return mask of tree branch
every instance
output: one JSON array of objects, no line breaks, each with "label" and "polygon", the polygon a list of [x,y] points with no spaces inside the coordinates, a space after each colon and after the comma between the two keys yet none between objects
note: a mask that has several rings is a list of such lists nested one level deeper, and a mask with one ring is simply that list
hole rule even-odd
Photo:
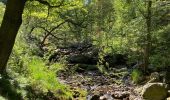
[{"label": "tree branch", "polygon": [[52,32],[58,28],[65,23],[67,22],[65,21],[63,22],[62,22],[56,26],[57,27],[52,28],[50,32]]},{"label": "tree branch", "polygon": [[48,1],[44,0],[30,0],[33,1],[37,1],[42,4],[48,6],[50,8],[58,8],[62,6],[63,6],[65,0],[63,0],[57,5],[51,5]]},{"label": "tree branch", "polygon": [[52,33],[54,31],[58,28],[65,23],[67,22],[65,21],[63,22],[62,22],[55,27],[50,30],[49,30],[44,27],[40,26],[36,26],[36,28],[39,28],[44,30],[47,34],[46,33],[41,43],[41,45],[42,47],[45,41],[50,35],[56,39],[61,40],[63,39],[56,36]]}]

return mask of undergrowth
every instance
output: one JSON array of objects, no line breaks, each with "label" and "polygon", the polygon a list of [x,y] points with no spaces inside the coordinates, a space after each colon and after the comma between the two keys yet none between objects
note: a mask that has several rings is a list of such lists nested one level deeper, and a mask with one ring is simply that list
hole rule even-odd
[{"label": "undergrowth", "polygon": [[[63,67],[63,65],[58,63],[50,65],[46,65],[46,64],[41,58],[35,57],[30,58],[26,57],[22,59],[22,66],[24,66],[25,67],[15,66],[21,68],[19,69],[23,71],[23,73],[16,73],[21,71],[18,71],[14,72],[12,69],[14,69],[14,65],[10,70],[10,66],[8,70],[10,76],[17,81],[21,88],[22,86],[24,90],[24,92],[28,92],[28,93],[24,95],[27,95],[22,97],[29,98],[34,98],[34,99],[38,97],[39,99],[39,96],[29,97],[32,95],[39,95],[44,94],[45,97],[49,92],[53,94],[53,96],[62,99],[67,99],[65,100],[72,98],[72,93],[70,89],[66,86],[60,83],[59,82],[57,79],[57,74],[56,76],[57,71],[61,70]],[[30,91],[26,91],[29,90],[28,87],[32,88],[30,89],[35,92],[34,94],[30,94]]]},{"label": "undergrowth", "polygon": [[137,84],[141,82],[143,76],[141,71],[137,69],[134,69],[131,74],[132,81]]},{"label": "undergrowth", "polygon": [[[49,64],[47,59],[45,58],[39,57],[38,55],[34,55],[33,51],[38,51],[38,48],[32,48],[36,46],[35,44],[27,44],[22,34],[25,34],[20,29],[20,33],[17,38],[12,54],[8,63],[7,73],[10,78],[5,80],[1,80],[2,84],[6,81],[8,82],[7,86],[11,88],[5,88],[1,84],[0,89],[3,90],[1,94],[4,94],[3,97],[8,98],[12,96],[12,95],[13,94],[9,95],[11,90],[8,89],[13,89],[17,95],[15,95],[11,98],[17,98],[15,99],[11,99],[14,100],[23,100],[21,99],[28,100],[33,100],[37,99],[44,100],[52,99],[67,100],[71,99],[73,94],[69,87],[63,84],[61,84],[57,78],[57,72],[63,69],[64,68],[64,64],[57,63],[51,64]],[[19,93],[20,97],[19,99],[18,95]],[[20,41],[17,40],[19,39]]]}]

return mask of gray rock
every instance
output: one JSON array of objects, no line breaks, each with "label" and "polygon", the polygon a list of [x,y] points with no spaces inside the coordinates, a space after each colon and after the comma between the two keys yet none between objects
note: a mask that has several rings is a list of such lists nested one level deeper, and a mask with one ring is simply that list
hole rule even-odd
[{"label": "gray rock", "polygon": [[149,83],[161,82],[160,81],[160,76],[158,72],[153,72],[152,74],[151,72]]},{"label": "gray rock", "polygon": [[101,96],[99,100],[114,100],[112,96],[110,94],[106,94],[102,96]]}]

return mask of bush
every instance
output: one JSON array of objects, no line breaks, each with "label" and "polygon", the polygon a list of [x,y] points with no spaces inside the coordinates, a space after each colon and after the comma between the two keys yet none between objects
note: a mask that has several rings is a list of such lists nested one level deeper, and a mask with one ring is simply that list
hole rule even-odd
[{"label": "bush", "polygon": [[137,69],[134,69],[132,72],[131,77],[133,82],[137,84],[141,82],[142,80],[143,75],[141,71]]},{"label": "bush", "polygon": [[[30,58],[28,57],[22,57],[24,58],[20,60],[24,60],[22,66],[24,66],[25,70],[24,69],[23,73],[17,73],[22,69],[21,66],[13,67],[12,69],[16,68],[18,69],[12,70],[8,70],[11,76],[16,79],[19,83],[19,85],[26,84],[24,87],[30,86],[33,90],[43,94],[46,95],[49,91],[53,93],[55,97],[59,98],[63,98],[67,100],[67,99],[72,97],[72,93],[70,89],[66,86],[60,83],[59,82],[57,79],[57,74],[56,76],[57,71],[62,70],[63,66],[63,65],[58,63],[47,66],[44,61],[40,58],[34,56]],[[18,67],[19,67],[21,68],[17,68]],[[59,91],[61,92],[58,92]]]},{"label": "bush", "polygon": [[[22,93],[22,95],[24,98],[33,99],[42,99],[42,95],[45,96],[49,94],[49,92],[54,95],[54,97],[60,98],[64,100],[66,100],[70,98],[72,98],[72,93],[70,89],[66,86],[58,82],[56,73],[63,68],[64,68],[64,64],[57,63],[53,64],[47,64],[47,63],[46,59],[40,57],[34,54],[35,48],[34,50],[32,46],[30,46],[34,44],[27,44],[25,38],[24,39],[24,34],[21,30],[20,33],[18,35],[17,40],[14,47],[13,52],[8,63],[8,67],[7,72],[8,70],[8,75],[16,81],[19,86],[21,92],[24,91],[25,93],[26,94]],[[27,88],[31,88],[31,91]],[[41,96],[36,96],[39,95]]]}]

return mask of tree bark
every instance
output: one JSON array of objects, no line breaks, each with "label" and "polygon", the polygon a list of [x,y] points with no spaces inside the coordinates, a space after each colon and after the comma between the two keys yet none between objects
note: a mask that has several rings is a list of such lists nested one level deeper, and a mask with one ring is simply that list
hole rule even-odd
[{"label": "tree bark", "polygon": [[2,73],[6,72],[6,66],[10,55],[12,51],[12,50],[15,40],[17,34],[19,29],[22,22],[22,15],[26,1],[27,0],[8,0],[7,3],[5,12],[2,23],[0,29],[0,74],[4,74]]},{"label": "tree bark", "polygon": [[146,43],[144,50],[144,69],[145,73],[149,64],[150,51],[151,47],[151,25],[152,21],[151,23],[152,17],[151,19],[152,15],[151,9],[152,5],[152,1],[150,0],[148,1],[146,2],[148,2],[147,7],[147,15],[146,20],[147,28]]}]

